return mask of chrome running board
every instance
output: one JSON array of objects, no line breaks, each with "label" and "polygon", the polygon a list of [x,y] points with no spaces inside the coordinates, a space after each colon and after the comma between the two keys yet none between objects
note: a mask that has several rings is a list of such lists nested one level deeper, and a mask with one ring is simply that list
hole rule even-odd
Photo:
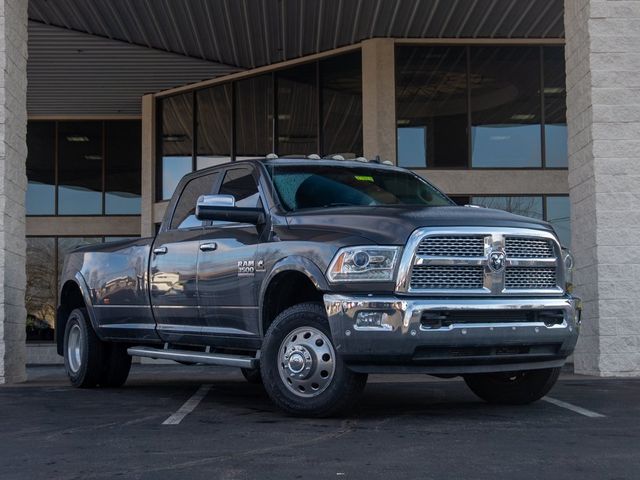
[{"label": "chrome running board", "polygon": [[188,363],[196,363],[221,366],[225,366],[245,368],[258,368],[258,359],[254,357],[237,355],[203,352],[185,350],[165,349],[158,349],[150,347],[140,346],[138,347],[131,347],[127,349],[128,354],[132,356],[146,357],[157,359],[165,359]]}]

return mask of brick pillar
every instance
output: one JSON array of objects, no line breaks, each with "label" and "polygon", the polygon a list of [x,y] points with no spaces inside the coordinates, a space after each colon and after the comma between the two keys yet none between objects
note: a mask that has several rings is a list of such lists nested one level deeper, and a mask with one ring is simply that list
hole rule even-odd
[{"label": "brick pillar", "polygon": [[25,298],[26,275],[25,270],[25,202],[26,180],[26,131],[27,5],[27,0],[0,0],[0,230],[0,384],[18,382],[26,380],[25,360],[26,356],[25,337],[25,323],[26,319]]},{"label": "brick pillar", "polygon": [[597,0],[565,0],[567,111],[569,131],[569,184],[572,214],[572,245],[576,260],[576,291],[584,300],[583,326],[574,361],[576,372],[606,376],[617,375],[640,376],[640,3]]}]

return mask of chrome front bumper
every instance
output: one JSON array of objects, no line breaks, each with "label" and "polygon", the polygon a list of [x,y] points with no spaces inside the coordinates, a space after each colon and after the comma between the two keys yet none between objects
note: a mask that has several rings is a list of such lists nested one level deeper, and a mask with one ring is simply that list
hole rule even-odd
[{"label": "chrome front bumper", "polygon": [[[579,299],[570,296],[555,298],[449,298],[445,299],[362,296],[350,296],[327,294],[324,299],[333,339],[337,350],[351,369],[367,372],[395,372],[399,371],[450,374],[519,370],[561,366],[574,349],[578,335],[581,308]],[[438,328],[425,327],[422,323],[422,313],[432,311],[485,312],[492,311],[532,311],[551,310],[564,312],[564,320],[560,323],[548,326],[543,321],[511,322],[488,321],[481,323],[468,322],[456,323]],[[364,311],[384,312],[380,327],[363,327],[356,324],[357,314]]]}]

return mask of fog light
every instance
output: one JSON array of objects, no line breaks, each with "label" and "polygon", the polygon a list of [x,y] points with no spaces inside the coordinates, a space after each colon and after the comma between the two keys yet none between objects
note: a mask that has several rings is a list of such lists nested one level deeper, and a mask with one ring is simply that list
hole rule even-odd
[{"label": "fog light", "polygon": [[356,321],[355,328],[358,329],[364,328],[369,329],[377,329],[388,330],[392,327],[383,323],[386,318],[386,313],[379,311],[360,311],[356,316]]}]

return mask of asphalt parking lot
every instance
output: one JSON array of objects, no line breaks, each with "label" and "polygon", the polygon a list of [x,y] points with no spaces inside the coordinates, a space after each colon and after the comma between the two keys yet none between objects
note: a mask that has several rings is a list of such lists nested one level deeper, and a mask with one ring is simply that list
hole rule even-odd
[{"label": "asphalt parking lot", "polygon": [[272,405],[260,386],[247,384],[238,371],[225,368],[135,365],[126,387],[110,390],[77,390],[69,387],[61,367],[31,367],[28,384],[0,387],[0,477],[4,479],[170,478],[247,479],[415,478],[426,479],[640,479],[640,380],[598,378],[563,376],[548,400],[524,407],[491,406],[480,402],[460,380],[439,380],[424,376],[372,376],[357,410],[347,417],[332,419],[302,419],[285,416]]}]

